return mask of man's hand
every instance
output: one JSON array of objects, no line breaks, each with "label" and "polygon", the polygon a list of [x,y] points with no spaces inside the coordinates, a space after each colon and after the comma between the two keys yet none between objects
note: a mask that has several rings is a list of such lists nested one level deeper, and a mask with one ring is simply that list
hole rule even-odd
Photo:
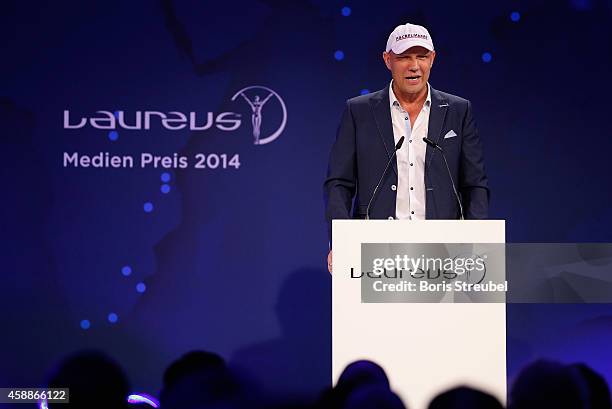
[{"label": "man's hand", "polygon": [[330,250],[328,254],[327,260],[328,270],[331,275],[332,271],[332,250]]}]

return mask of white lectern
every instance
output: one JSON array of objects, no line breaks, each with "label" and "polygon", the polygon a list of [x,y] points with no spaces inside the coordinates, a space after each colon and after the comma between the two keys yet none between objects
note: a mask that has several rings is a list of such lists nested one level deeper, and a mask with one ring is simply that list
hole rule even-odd
[{"label": "white lectern", "polygon": [[362,302],[360,279],[351,278],[350,268],[361,271],[361,249],[363,243],[505,243],[505,222],[500,220],[438,220],[416,221],[392,220],[333,220],[333,229],[332,373],[334,385],[345,366],[358,359],[372,360],[383,367],[389,378],[393,389],[410,409],[425,409],[435,395],[450,388],[461,385],[471,386],[492,394],[505,404],[506,400],[506,320],[505,303],[413,303],[409,302],[375,303]]}]

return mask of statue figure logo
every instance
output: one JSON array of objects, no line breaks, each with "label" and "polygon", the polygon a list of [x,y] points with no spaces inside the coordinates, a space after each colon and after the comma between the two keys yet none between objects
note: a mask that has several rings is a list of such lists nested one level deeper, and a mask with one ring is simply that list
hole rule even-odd
[{"label": "statue figure logo", "polygon": [[[268,87],[260,86],[249,86],[238,91],[231,99],[231,101],[235,101],[240,96],[247,102],[250,107],[252,112],[251,119],[254,141],[254,145],[261,145],[269,143],[276,139],[283,131],[286,125],[287,119],[287,112],[285,104],[281,97],[274,91]],[[278,129],[270,135],[262,137],[261,134],[261,129],[263,118],[262,110],[264,106],[272,97],[276,97],[280,104],[282,111],[282,120]],[[253,94],[253,91],[247,94],[246,91],[251,91],[249,90],[257,90],[257,92],[251,100],[248,95],[248,94]]]}]

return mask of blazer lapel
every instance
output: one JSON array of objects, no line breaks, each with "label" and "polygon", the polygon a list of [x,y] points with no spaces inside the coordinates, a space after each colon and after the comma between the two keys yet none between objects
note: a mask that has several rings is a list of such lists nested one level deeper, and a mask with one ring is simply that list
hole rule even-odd
[{"label": "blazer lapel", "polygon": [[[387,160],[389,160],[393,154],[395,146],[390,108],[389,91],[389,86],[376,93],[370,100],[370,104],[378,131],[384,145],[387,155]],[[393,160],[392,165],[394,171],[397,175],[397,162]]]},{"label": "blazer lapel", "polygon": [[[431,104],[428,131],[428,138],[436,143],[439,143],[446,113],[448,106],[448,100],[432,87],[431,90]],[[427,172],[434,153],[435,148],[428,145],[426,149],[425,172]]]}]

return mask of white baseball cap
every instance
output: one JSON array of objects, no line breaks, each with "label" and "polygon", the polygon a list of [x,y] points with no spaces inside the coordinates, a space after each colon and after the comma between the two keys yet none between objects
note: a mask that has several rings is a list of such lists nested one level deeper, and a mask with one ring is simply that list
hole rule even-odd
[{"label": "white baseball cap", "polygon": [[386,49],[387,52],[393,51],[396,54],[400,54],[412,47],[416,46],[420,46],[432,51],[434,51],[433,43],[428,31],[425,27],[408,23],[406,24],[397,26],[390,35],[387,42]]}]

